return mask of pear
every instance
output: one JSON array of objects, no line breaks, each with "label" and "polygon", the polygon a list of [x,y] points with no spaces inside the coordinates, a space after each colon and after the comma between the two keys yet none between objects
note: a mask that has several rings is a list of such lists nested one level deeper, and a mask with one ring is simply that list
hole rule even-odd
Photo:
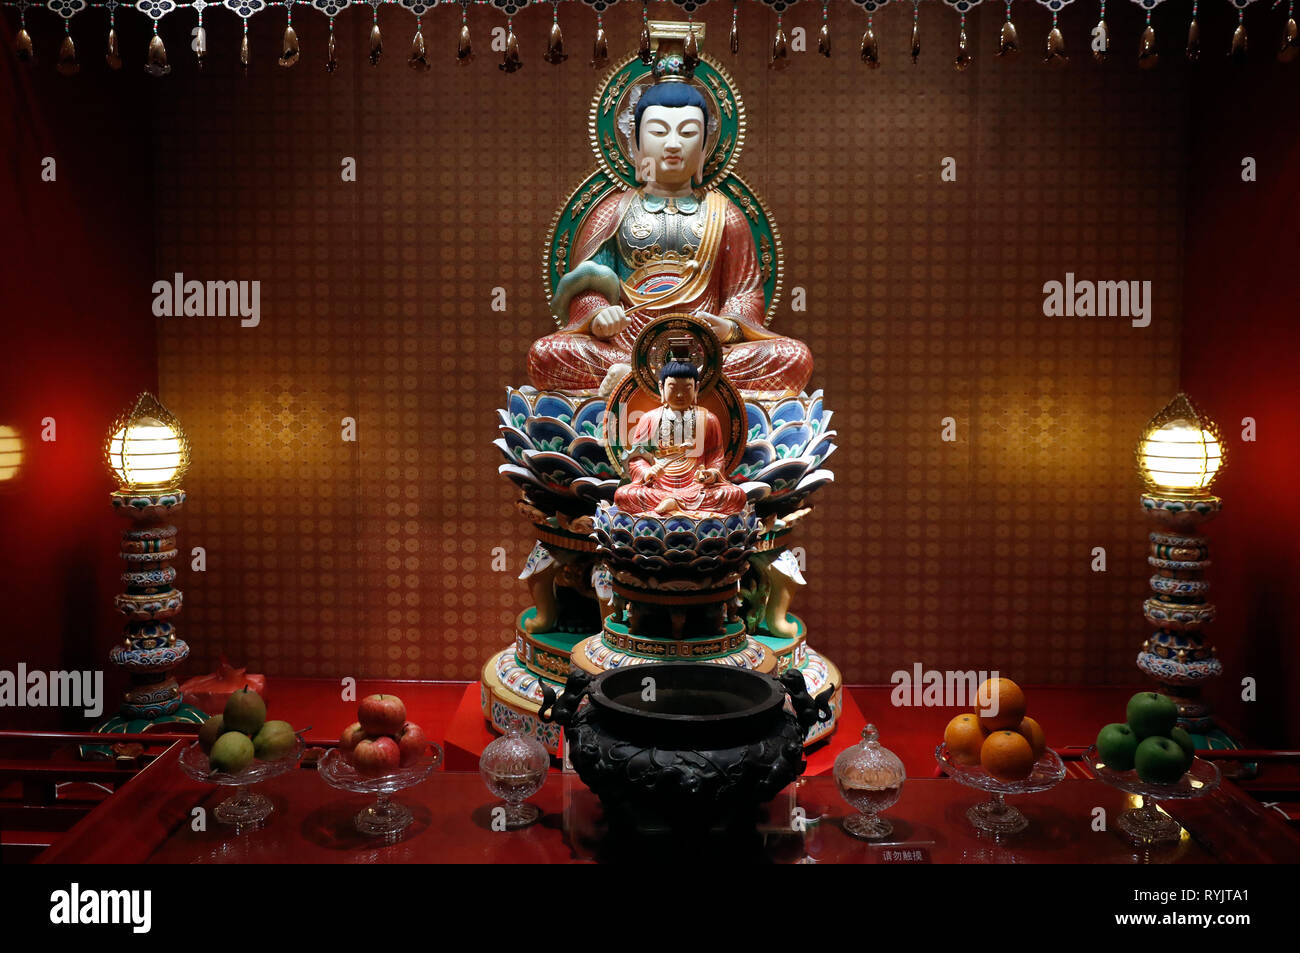
[{"label": "pear", "polygon": [[224,711],[224,725],[226,730],[241,732],[250,737],[256,735],[266,720],[266,705],[258,694],[245,687],[233,693],[227,701]]},{"label": "pear", "polygon": [[296,735],[293,728],[287,721],[273,720],[265,723],[253,738],[253,743],[256,757],[263,761],[275,761],[284,757],[296,744]]},{"label": "pear", "polygon": [[210,753],[215,742],[224,730],[223,724],[224,720],[223,715],[216,715],[209,718],[201,727],[198,733],[198,741],[203,752]]},{"label": "pear", "polygon": [[236,731],[230,731],[221,735],[213,745],[209,758],[212,771],[237,774],[251,764],[255,755],[253,742],[243,733]]}]

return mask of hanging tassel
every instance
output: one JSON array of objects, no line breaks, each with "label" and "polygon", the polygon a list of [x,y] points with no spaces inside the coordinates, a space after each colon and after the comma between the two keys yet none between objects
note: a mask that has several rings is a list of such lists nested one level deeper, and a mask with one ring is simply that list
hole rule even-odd
[{"label": "hanging tassel", "polygon": [[1012,21],[1008,19],[1003,22],[1000,33],[998,56],[1010,58],[1018,55],[1018,37],[1016,29]]},{"label": "hanging tassel", "polygon": [[688,24],[688,28],[683,47],[683,57],[684,67],[688,74],[693,73],[699,62],[699,50],[697,36],[692,22]]},{"label": "hanging tassel", "polygon": [[1239,22],[1232,36],[1230,51],[1230,57],[1237,63],[1245,63],[1247,56],[1247,36],[1244,23]]},{"label": "hanging tassel", "polygon": [[557,65],[565,61],[568,57],[563,50],[563,38],[561,28],[558,19],[554,19],[550,29],[547,50],[544,56],[544,60],[553,65]]},{"label": "hanging tassel", "polygon": [[283,36],[282,52],[279,58],[279,65],[283,67],[292,67],[299,61],[300,55],[299,43],[294,28],[287,24]]},{"label": "hanging tassel", "polygon": [[372,25],[369,38],[369,60],[371,65],[377,67],[381,59],[383,51],[383,45],[381,31],[376,19]]},{"label": "hanging tassel", "polygon": [[244,32],[241,38],[239,59],[242,68],[245,75],[247,75],[251,59],[247,32]]},{"label": "hanging tassel", "polygon": [[168,75],[172,69],[168,64],[165,46],[160,36],[155,32],[149,43],[145,70],[150,76],[159,77]]},{"label": "hanging tassel", "polygon": [[472,45],[470,32],[467,23],[462,23],[459,36],[456,56],[458,65],[465,66],[474,59],[474,54]]},{"label": "hanging tassel", "polygon": [[1142,33],[1139,56],[1139,66],[1144,69],[1154,68],[1158,63],[1159,57],[1155,41],[1155,32],[1152,26],[1148,24]]},{"label": "hanging tassel", "polygon": [[914,65],[918,62],[921,49],[919,34],[919,25],[914,17],[911,35],[910,53],[912,61]]},{"label": "hanging tassel", "polygon": [[24,25],[17,34],[15,48],[17,57],[21,61],[30,63],[34,61],[34,53],[32,40]]},{"label": "hanging tassel", "polygon": [[869,25],[862,38],[860,55],[863,62],[869,67],[874,69],[880,66],[878,50],[878,41],[873,28]]},{"label": "hanging tassel", "polygon": [[1048,35],[1044,62],[1062,65],[1069,61],[1065,49],[1065,41],[1059,28],[1053,26]]},{"label": "hanging tassel", "polygon": [[1098,22],[1092,32],[1092,51],[1094,59],[1099,63],[1103,63],[1107,60],[1109,51],[1109,42],[1108,27],[1103,17]]},{"label": "hanging tassel", "polygon": [[1185,51],[1186,60],[1191,63],[1199,62],[1200,50],[1199,27],[1197,18],[1193,17],[1189,24],[1188,35]]},{"label": "hanging tassel", "polygon": [[1300,33],[1297,28],[1297,24],[1294,18],[1289,17],[1285,25],[1282,39],[1277,58],[1281,62],[1288,63],[1294,61],[1300,53]]},{"label": "hanging tassel", "polygon": [[422,27],[417,21],[417,29],[413,37],[407,60],[408,67],[417,71],[428,71],[431,67],[427,55],[425,42],[422,32]]},{"label": "hanging tassel", "polygon": [[779,20],[777,29],[772,41],[771,56],[768,67],[779,70],[784,70],[789,64],[788,54],[789,55],[787,36]]},{"label": "hanging tassel", "polygon": [[65,33],[59,52],[56,67],[59,73],[66,76],[74,75],[80,70],[74,43],[69,33]]},{"label": "hanging tassel", "polygon": [[825,57],[829,58],[831,55],[831,40],[828,23],[823,22],[819,31],[818,44],[818,52]]},{"label": "hanging tassel", "polygon": [[522,61],[519,52],[518,42],[511,25],[507,37],[507,42],[502,63],[498,64],[498,68],[507,73],[512,73],[522,68]]},{"label": "hanging tassel", "polygon": [[954,61],[954,68],[958,71],[965,71],[969,66],[973,60],[973,55],[970,49],[967,33],[963,26],[959,33],[958,53]]},{"label": "hanging tassel", "polygon": [[206,29],[200,24],[197,28],[194,44],[194,49],[196,56],[196,65],[199,72],[204,69],[207,54],[206,39]]},{"label": "hanging tassel", "polygon": [[105,60],[107,65],[114,70],[119,70],[122,64],[117,36],[114,28],[110,26],[105,54]]},{"label": "hanging tassel", "polygon": [[608,61],[608,44],[605,31],[603,27],[598,27],[593,46],[593,51],[591,65],[595,68],[600,68],[606,65]]}]

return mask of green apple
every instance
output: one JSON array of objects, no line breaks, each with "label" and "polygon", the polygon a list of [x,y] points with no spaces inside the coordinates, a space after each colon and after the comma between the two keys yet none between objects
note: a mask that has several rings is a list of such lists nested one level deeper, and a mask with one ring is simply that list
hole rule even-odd
[{"label": "green apple", "polygon": [[1115,723],[1104,726],[1097,736],[1096,745],[1099,760],[1114,770],[1125,771],[1132,769],[1139,739],[1127,723]]},{"label": "green apple", "polygon": [[250,737],[256,735],[266,720],[266,706],[261,697],[246,686],[240,690],[233,692],[226,704],[223,712],[225,730],[242,732]]},{"label": "green apple", "polygon": [[273,720],[265,723],[253,739],[256,758],[265,761],[277,761],[294,748],[296,736],[290,723],[280,720]]},{"label": "green apple", "polygon": [[1135,757],[1135,764],[1139,778],[1144,782],[1163,784],[1173,784],[1181,778],[1186,769],[1186,765],[1183,749],[1168,737],[1152,736],[1144,739],[1138,745]]},{"label": "green apple", "polygon": [[1171,731],[1169,737],[1182,749],[1185,759],[1185,770],[1190,768],[1195,757],[1196,746],[1192,737],[1188,731],[1181,727],[1174,727]]},{"label": "green apple", "polygon": [[215,741],[224,732],[222,715],[214,715],[202,724],[198,733],[198,741],[202,750],[206,753],[210,753]]},{"label": "green apple", "polygon": [[212,771],[236,774],[253,762],[255,752],[253,742],[247,735],[237,731],[230,731],[221,735],[214,744],[209,758]]},{"label": "green apple", "polygon": [[1133,695],[1127,706],[1127,722],[1139,739],[1155,736],[1168,737],[1177,720],[1178,710],[1174,701],[1167,696],[1154,692],[1143,692]]}]

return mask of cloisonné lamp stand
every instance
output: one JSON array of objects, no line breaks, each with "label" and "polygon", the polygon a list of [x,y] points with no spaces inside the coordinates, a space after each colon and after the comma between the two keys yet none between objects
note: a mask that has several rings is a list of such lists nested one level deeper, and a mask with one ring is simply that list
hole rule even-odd
[{"label": "cloisonn\u00e9 lamp stand", "polygon": [[1149,422],[1137,449],[1138,468],[1145,485],[1140,501],[1152,524],[1148,562],[1155,572],[1150,579],[1151,595],[1143,604],[1144,616],[1154,630],[1137,657],[1137,666],[1159,684],[1159,690],[1174,700],[1179,710],[1179,724],[1191,732],[1199,750],[1240,747],[1216,725],[1200,691],[1208,681],[1223,674],[1214,646],[1205,641],[1204,629],[1215,617],[1215,605],[1209,601],[1209,543],[1201,528],[1219,513],[1223,501],[1209,491],[1213,482],[1226,465],[1226,456],[1216,423],[1200,414],[1187,396],[1181,392]]},{"label": "cloisonn\u00e9 lamp stand", "polygon": [[[122,533],[121,551],[123,592],[114,597],[114,604],[126,619],[122,640],[110,651],[110,661],[129,672],[130,682],[117,715],[95,729],[100,733],[141,734],[160,724],[181,722],[200,724],[209,717],[199,709],[183,703],[180,688],[171,672],[189,656],[188,644],[177,637],[172,619],[182,610],[183,594],[176,586],[177,529],[168,520],[187,498],[180,484],[190,463],[189,443],[179,423],[153,395],[141,393],[131,409],[114,420],[104,446],[105,460],[119,487],[109,496],[114,509],[132,522]],[[82,748],[83,757],[113,757],[110,747],[87,745]]]}]

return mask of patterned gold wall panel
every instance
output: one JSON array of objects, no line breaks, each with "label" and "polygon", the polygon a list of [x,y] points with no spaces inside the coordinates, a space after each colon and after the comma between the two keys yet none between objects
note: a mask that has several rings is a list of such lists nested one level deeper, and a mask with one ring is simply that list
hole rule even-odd
[{"label": "patterned gold wall panel", "polygon": [[[798,54],[784,74],[766,70],[763,55],[776,19],[746,3],[740,57],[724,52],[730,7],[707,11],[708,43],[741,83],[751,131],[740,169],[771,205],[786,240],[786,286],[806,289],[808,311],[792,314],[788,292],[774,325],[809,342],[840,434],[836,474],[804,532],[809,583],[794,606],[850,681],[879,681],[917,661],[933,667],[998,668],[1024,681],[1132,681],[1146,569],[1131,450],[1142,423],[1176,390],[1185,122],[1181,71],[1139,72],[1125,57],[1102,68],[1085,58],[1088,17],[1066,18],[1071,64],[1050,70],[1029,53],[1007,64],[993,56],[997,16],[972,16],[976,66],[955,73],[956,15],[934,3],[923,6],[921,62],[905,59],[910,5],[879,14],[885,67],[869,72],[856,57],[862,13],[834,7],[835,55]],[[478,59],[465,69],[451,62],[458,11],[439,9],[424,22],[435,68],[416,74],[403,64],[413,19],[384,9],[385,60],[373,69],[363,55],[369,8],[339,18],[340,71],[323,72],[324,23],[301,16],[302,63],[288,71],[274,66],[278,37],[269,14],[254,22],[251,75],[239,76],[236,30],[214,17],[207,73],[180,66],[158,93],[155,137],[159,276],[261,280],[262,325],[243,329],[235,318],[163,318],[159,322],[162,395],[191,432],[196,450],[183,534],[209,553],[207,574],[187,574],[183,631],[195,651],[194,673],[222,654],[267,673],[473,679],[486,655],[506,645],[527,593],[514,578],[531,544],[508,482],[496,476],[494,412],[508,383],[523,384],[526,347],[551,326],[540,284],[540,240],[554,210],[590,167],[585,113],[598,76],[587,64],[594,14],[564,5],[569,61],[556,68],[541,61],[550,6],[516,17],[526,68],[508,77],[487,45],[495,14],[471,14]],[[1042,284],[1070,271],[1080,278],[1151,280],[1155,319],[1143,330],[1117,318],[1044,318]],[[640,8],[625,4],[606,17],[613,51],[634,46]],[[1023,9],[1016,18],[1027,47],[1049,29],[1046,11]],[[814,35],[821,11],[811,6],[785,19]],[[1092,547],[1106,547],[1109,572],[1090,572]],[[343,157],[357,159],[357,182],[339,180]],[[358,442],[340,440],[342,418],[357,419]],[[493,547],[505,547],[510,571],[493,572]],[[940,441],[942,418],[956,419],[958,440]],[[939,180],[943,157],[956,160],[957,181]],[[507,311],[491,310],[493,288],[505,289]],[[1120,10],[1114,36],[1138,21]]]}]

